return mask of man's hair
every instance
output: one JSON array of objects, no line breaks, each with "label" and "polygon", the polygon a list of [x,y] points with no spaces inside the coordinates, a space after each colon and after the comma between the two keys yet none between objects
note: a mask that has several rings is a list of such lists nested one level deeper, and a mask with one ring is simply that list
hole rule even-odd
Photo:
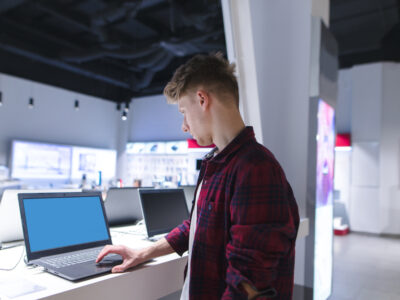
[{"label": "man's hair", "polygon": [[222,53],[214,53],[216,54],[204,55],[196,55],[178,68],[170,81],[166,86],[164,90],[164,95],[166,96],[169,103],[177,103],[180,97],[201,85],[208,91],[217,95],[221,98],[225,95],[230,95],[235,100],[237,107],[239,100],[238,84],[235,74],[235,64],[231,64],[225,59],[223,57]]}]

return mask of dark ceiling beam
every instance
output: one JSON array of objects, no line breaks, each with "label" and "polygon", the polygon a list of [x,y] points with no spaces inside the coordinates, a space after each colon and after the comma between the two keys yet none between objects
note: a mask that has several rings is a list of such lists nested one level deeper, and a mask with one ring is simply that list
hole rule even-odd
[{"label": "dark ceiling beam", "polygon": [[91,17],[91,25],[100,27],[113,23],[123,20],[122,21],[133,18],[135,17],[140,7],[140,3],[137,1],[126,1],[128,2],[116,3],[112,4],[111,6],[99,13]]},{"label": "dark ceiling beam", "polygon": [[25,0],[1,0],[0,3],[0,15],[19,6],[25,2],[27,1]]},{"label": "dark ceiling beam", "polygon": [[39,2],[34,2],[34,6],[38,9],[59,19],[62,21],[74,26],[82,30],[86,31],[91,32],[91,28],[89,22],[85,22],[81,21],[86,19],[88,21],[86,17],[82,15],[78,15],[77,13],[72,14],[71,12],[66,12],[65,7],[61,13],[56,7],[51,7],[47,5],[44,5]]},{"label": "dark ceiling beam", "polygon": [[140,91],[150,86],[151,83],[156,73],[166,68],[170,63],[174,57],[172,54],[168,53],[162,53],[164,54],[157,59],[159,60],[154,60],[152,65],[144,72],[144,75],[139,78],[136,79],[135,91]]},{"label": "dark ceiling beam", "polygon": [[186,9],[182,5],[178,4],[175,0],[171,0],[171,8],[173,12],[175,18],[180,21],[186,26],[192,26],[201,31],[211,31],[215,24],[211,20],[216,18],[220,12],[216,3],[211,8],[209,5],[205,6],[200,10]]},{"label": "dark ceiling beam", "polygon": [[88,50],[81,50],[77,52],[70,53],[66,53],[62,54],[62,59],[66,60],[66,61],[79,63],[91,61],[101,58],[106,57],[111,57],[121,59],[135,59],[143,57],[147,55],[155,53],[157,49],[151,45],[136,49],[129,49],[107,50],[96,49]]},{"label": "dark ceiling beam", "polygon": [[170,31],[168,27],[167,27],[158,20],[153,17],[150,15],[144,15],[139,13],[136,17],[134,21],[139,22],[143,25],[155,32],[160,36],[166,36],[170,34]]},{"label": "dark ceiling beam", "polygon": [[17,46],[18,43],[12,42],[12,40],[1,35],[0,40],[0,49],[28,58],[32,59],[45,64],[60,68],[61,69],[101,81],[123,88],[130,89],[132,85],[117,79],[113,78],[95,71],[84,69],[85,68],[75,66],[56,59],[43,56],[32,51],[26,50],[25,47]]},{"label": "dark ceiling beam", "polygon": [[60,10],[58,7],[41,4],[40,2],[34,2],[34,6],[38,9],[57,18],[62,21],[78,28],[82,30],[90,33],[98,37],[100,41],[107,41],[107,33],[98,27],[92,27],[89,21],[86,17],[75,12],[66,12],[65,8]]},{"label": "dark ceiling beam", "polygon": [[[85,32],[92,34],[99,38],[99,45],[96,45],[100,48],[103,48],[109,50],[113,50],[121,48],[125,45],[129,45],[136,42],[131,37],[116,30],[111,28],[109,29],[107,25],[111,25],[105,23],[99,19],[96,21],[101,23],[101,26],[91,22],[94,20],[88,18],[85,16],[75,12],[65,12],[65,9],[60,8],[55,6],[50,6],[37,3],[34,5],[41,10],[67,23],[78,27]],[[111,19],[108,21],[112,22],[117,20],[118,16],[113,17],[117,19]],[[129,6],[122,8],[126,10],[130,7]]]},{"label": "dark ceiling beam", "polygon": [[150,14],[156,11],[164,10],[164,9],[168,8],[168,0],[142,0],[140,7],[140,13],[148,13]]},{"label": "dark ceiling beam", "polygon": [[194,54],[200,50],[196,45],[202,43],[206,43],[207,39],[214,38],[219,36],[223,36],[223,31],[221,29],[206,33],[199,33],[195,35],[192,34],[182,38],[170,38],[169,40],[161,41],[160,43],[160,47],[172,53],[176,56],[181,57]]},{"label": "dark ceiling beam", "polygon": [[186,37],[177,39],[173,38],[166,40],[152,43],[139,49],[129,49],[107,50],[100,50],[102,49],[76,51],[69,53],[65,53],[62,55],[62,59],[71,62],[81,63],[91,61],[105,57],[109,57],[121,59],[142,59],[148,56],[156,55],[161,50],[166,50],[172,53],[176,56],[186,56],[194,53],[200,49],[192,44],[196,43],[200,43],[204,42],[208,39],[223,35],[222,29],[208,33],[200,33],[188,35]]},{"label": "dark ceiling beam", "polygon": [[87,77],[73,72],[69,72],[59,68],[8,52],[4,51],[0,48],[0,72],[14,76],[58,87],[65,89],[115,102],[125,102],[131,99],[135,94],[132,90],[123,88]]},{"label": "dark ceiling beam", "polygon": [[5,31],[10,34],[20,30],[23,34],[27,37],[40,40],[43,42],[60,46],[71,49],[78,50],[81,48],[75,44],[70,42],[65,39],[60,38],[53,35],[50,35],[42,31],[37,30],[30,26],[23,25],[22,23],[16,22],[10,19],[5,17],[0,17],[0,26]]},{"label": "dark ceiling beam", "polygon": [[[35,40],[35,44],[41,44],[50,45],[54,48],[55,47],[61,49],[68,49],[76,51],[81,51],[82,49],[74,43],[70,42],[66,39],[62,39],[53,35],[50,35],[42,31],[37,30],[32,27],[27,26],[20,23],[15,22],[5,17],[0,17],[0,28],[4,28],[2,29],[9,34],[19,32],[28,39]],[[126,73],[131,71],[127,65],[119,62],[115,60],[104,59],[102,64],[108,64],[114,67],[124,71]],[[53,57],[57,55],[57,53],[53,53]]]}]

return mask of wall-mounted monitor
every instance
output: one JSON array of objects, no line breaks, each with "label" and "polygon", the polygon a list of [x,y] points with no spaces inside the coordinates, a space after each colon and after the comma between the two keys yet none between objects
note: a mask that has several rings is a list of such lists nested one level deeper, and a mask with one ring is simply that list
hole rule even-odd
[{"label": "wall-mounted monitor", "polygon": [[11,167],[11,177],[18,179],[69,179],[71,168],[70,164],[71,160],[72,147],[68,146],[33,142],[13,140],[12,144]]},{"label": "wall-mounted monitor", "polygon": [[93,148],[79,147],[72,147],[71,179],[75,180],[83,178],[81,177],[85,174],[88,179],[97,179],[100,171],[103,179],[110,179],[115,177],[116,171],[116,159],[117,155],[115,150]]}]

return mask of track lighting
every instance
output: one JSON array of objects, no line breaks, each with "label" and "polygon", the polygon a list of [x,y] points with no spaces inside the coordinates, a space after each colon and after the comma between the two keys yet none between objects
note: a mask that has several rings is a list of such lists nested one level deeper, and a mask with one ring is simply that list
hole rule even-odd
[{"label": "track lighting", "polygon": [[3,105],[2,94],[1,90],[0,93],[0,107]]},{"label": "track lighting", "polygon": [[121,103],[118,102],[116,108],[117,111],[120,111],[121,109]]},{"label": "track lighting", "polygon": [[29,100],[28,108],[29,107],[31,109],[33,109],[34,105],[34,99],[31,97]]},{"label": "track lighting", "polygon": [[122,119],[124,121],[128,120],[127,119],[127,112],[124,110],[122,114],[121,120]]},{"label": "track lighting", "polygon": [[77,112],[79,109],[79,100],[75,100],[74,107]]},{"label": "track lighting", "polygon": [[127,114],[129,111],[129,102],[126,102],[125,104],[125,108],[124,110]]}]

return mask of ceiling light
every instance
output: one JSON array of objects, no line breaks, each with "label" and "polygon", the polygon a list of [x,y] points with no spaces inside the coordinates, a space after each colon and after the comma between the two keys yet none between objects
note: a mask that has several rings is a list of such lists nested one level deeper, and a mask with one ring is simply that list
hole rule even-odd
[{"label": "ceiling light", "polygon": [[127,112],[125,111],[123,111],[121,119],[124,121],[128,120],[127,119]]},{"label": "ceiling light", "polygon": [[28,106],[31,110],[34,106],[34,99],[31,97],[29,100],[29,102]]},{"label": "ceiling light", "polygon": [[116,109],[118,110],[116,111],[120,111],[121,109],[121,103],[117,103]]},{"label": "ceiling light", "polygon": [[79,100],[75,100],[74,107],[77,112],[79,109]]},{"label": "ceiling light", "polygon": [[127,114],[129,111],[129,102],[126,102],[125,104],[125,108],[124,110]]},{"label": "ceiling light", "polygon": [[3,105],[2,94],[1,90],[0,93],[0,107]]}]

